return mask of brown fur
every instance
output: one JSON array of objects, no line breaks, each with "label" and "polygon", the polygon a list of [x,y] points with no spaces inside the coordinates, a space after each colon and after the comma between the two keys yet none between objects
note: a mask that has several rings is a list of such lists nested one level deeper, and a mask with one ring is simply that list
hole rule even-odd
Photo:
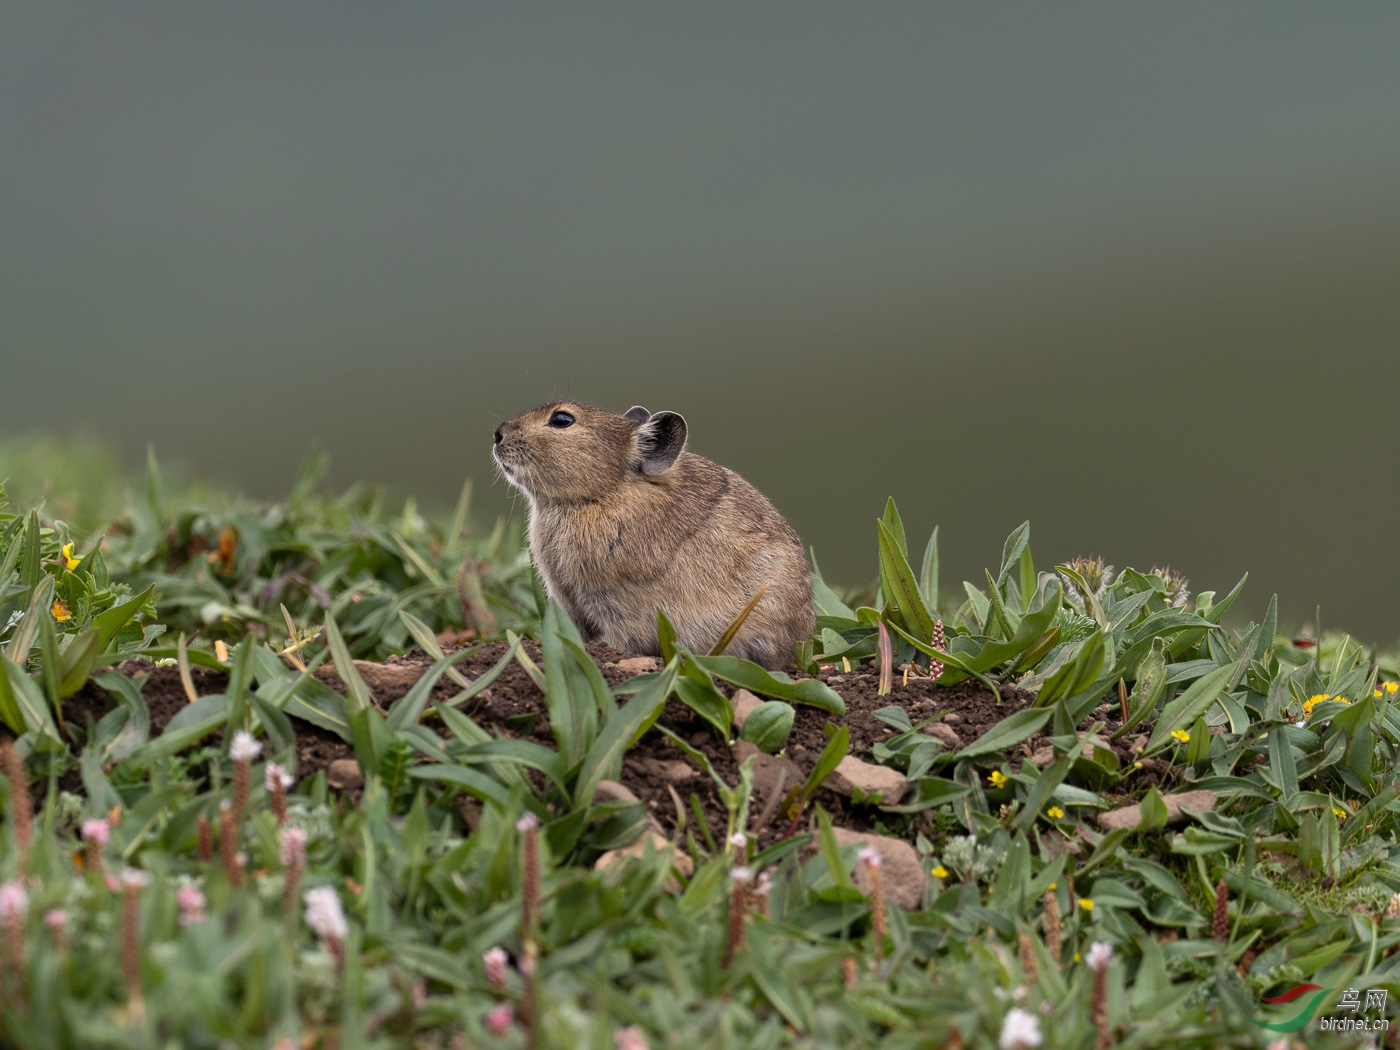
[{"label": "brown fur", "polygon": [[[740,475],[683,449],[687,426],[676,413],[650,414],[638,407],[623,416],[574,402],[551,402],[523,413],[497,429],[494,456],[503,473],[529,500],[529,543],[550,596],[566,610],[586,640],[602,637],[631,652],[658,653],[656,611],[662,607],[675,625],[679,642],[694,652],[707,653],[741,609],[767,583],[768,589],[725,652],[775,668],[793,663],[795,643],[810,637],[815,623],[811,586],[801,541],[774,506]],[[576,418],[564,429],[548,425],[554,413],[562,410]]]}]

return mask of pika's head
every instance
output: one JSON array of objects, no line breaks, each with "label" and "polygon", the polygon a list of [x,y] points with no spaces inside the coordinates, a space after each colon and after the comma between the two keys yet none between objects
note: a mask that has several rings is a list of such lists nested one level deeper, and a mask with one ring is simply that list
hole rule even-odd
[{"label": "pika's head", "polygon": [[562,502],[579,502],[599,499],[633,479],[660,476],[671,469],[684,450],[688,430],[684,418],[673,412],[652,413],[637,405],[621,416],[579,402],[555,401],[533,408],[497,427],[492,455],[508,481],[531,498]]}]

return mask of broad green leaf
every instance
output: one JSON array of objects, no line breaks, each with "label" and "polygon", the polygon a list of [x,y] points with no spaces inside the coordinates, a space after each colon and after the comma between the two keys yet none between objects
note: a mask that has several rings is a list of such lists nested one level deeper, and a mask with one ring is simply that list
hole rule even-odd
[{"label": "broad green leaf", "polygon": [[715,728],[723,739],[728,739],[732,724],[732,708],[726,697],[715,688],[709,677],[702,672],[697,672],[698,678],[687,674],[680,675],[675,682],[674,691],[678,698]]},{"label": "broad green leaf", "polygon": [[157,759],[178,753],[225,724],[228,716],[226,697],[222,694],[209,694],[183,707],[175,714],[162,732],[134,754],[130,761],[139,768],[146,767]]},{"label": "broad green leaf", "polygon": [[950,803],[969,794],[972,788],[948,779],[936,777],[925,777],[918,780],[916,790],[912,798],[906,796],[906,801],[894,806],[881,806],[883,811],[898,813],[914,813],[939,805]]},{"label": "broad green leaf", "polygon": [[795,711],[789,704],[779,701],[768,701],[755,708],[747,717],[740,731],[741,739],[751,742],[767,753],[774,753],[781,749],[788,739],[794,723]]},{"label": "broad green leaf", "polygon": [[657,608],[657,619],[658,645],[663,664],[668,663],[674,657],[677,637],[674,625],[663,609]]},{"label": "broad green leaf", "polygon": [[37,684],[25,673],[21,667],[6,656],[0,655],[0,670],[3,674],[16,710],[23,716],[23,723],[30,730],[38,731],[56,741],[62,741],[49,706]]},{"label": "broad green leaf", "polygon": [[593,742],[598,729],[599,705],[593,694],[592,685],[564,643],[566,636],[582,644],[577,629],[555,602],[547,604],[541,628],[545,702],[551,726],[560,753],[567,765],[572,766],[581,760]]},{"label": "broad green leaf", "polygon": [[309,678],[299,686],[281,707],[285,713],[334,733],[347,743],[351,742],[349,706],[345,698],[317,679]]},{"label": "broad green leaf", "polygon": [[[1030,521],[1025,521],[1009,534],[1004,544],[1002,561],[996,580],[996,587],[1003,589],[1011,574],[1017,567],[1023,552],[1028,549],[1030,532]],[[1028,599],[1030,595],[1023,595],[1023,598]]]},{"label": "broad green leaf", "polygon": [[372,705],[350,712],[351,743],[364,780],[368,783],[377,777],[392,741],[382,714]]},{"label": "broad green leaf", "polygon": [[904,526],[893,497],[888,497],[881,521],[897,545],[900,552],[907,561],[908,557],[908,546]]},{"label": "broad green leaf", "polygon": [[1167,667],[1165,659],[1165,644],[1161,638],[1154,638],[1150,650],[1136,666],[1134,687],[1129,697],[1129,716],[1120,728],[1110,735],[1110,739],[1118,739],[1129,731],[1153,712],[1165,692],[1167,681]]},{"label": "broad green leaf", "polygon": [[78,692],[88,680],[95,660],[101,648],[99,631],[87,630],[72,640],[68,647],[59,658],[58,667],[60,681],[58,694],[59,698],[66,698]]},{"label": "broad green leaf", "polygon": [[936,620],[939,600],[939,550],[938,545],[939,527],[935,526],[931,534],[923,556],[920,577],[920,591],[926,606]]},{"label": "broad green leaf", "polygon": [[438,680],[459,661],[476,652],[478,647],[472,647],[438,659],[431,666],[406,694],[391,705],[386,717],[386,728],[392,733],[396,733],[405,726],[417,722]]},{"label": "broad green leaf", "polygon": [[7,668],[10,662],[7,657],[0,655],[0,717],[16,737],[27,731],[28,727],[14,690],[11,685]]},{"label": "broad green leaf", "polygon": [[998,686],[981,672],[969,666],[960,655],[947,652],[933,648],[930,644],[915,637],[903,629],[893,620],[887,620],[887,625],[919,651],[940,661],[948,667],[958,670],[982,683],[987,690],[995,696],[999,695]]},{"label": "broad green leaf", "polygon": [[[420,648],[435,660],[442,659],[444,655],[435,635],[427,625],[406,610],[400,610],[399,616],[404,625]],[[472,684],[453,667],[449,667],[446,675],[463,689],[468,688]],[[469,497],[471,484],[469,479],[463,491],[464,497]],[[473,646],[470,651],[480,650],[480,646]]]},{"label": "broad green leaf", "polygon": [[151,738],[151,711],[133,680],[115,671],[105,671],[92,676],[92,680],[115,697],[120,707],[126,709],[126,724],[107,746],[101,759],[105,762],[119,762],[130,757]]},{"label": "broad green leaf", "polygon": [[1160,829],[1166,826],[1170,815],[1165,802],[1155,787],[1149,787],[1139,805],[1140,811],[1140,819],[1135,831],[1144,832]]},{"label": "broad green leaf", "polygon": [[849,730],[843,723],[828,741],[812,770],[802,785],[794,791],[787,811],[790,816],[801,808],[815,793],[827,777],[847,755],[849,748]]},{"label": "broad green leaf", "polygon": [[786,676],[768,672],[756,663],[726,655],[716,656],[687,656],[698,666],[710,674],[750,690],[755,693],[793,702],[803,703],[837,715],[845,715],[845,704],[839,694],[818,679],[802,679],[794,682]]},{"label": "broad green leaf", "polygon": [[962,760],[1010,748],[1033,736],[1049,721],[1052,711],[1046,708],[1026,708],[1003,719],[976,740],[951,757],[955,760]]},{"label": "broad green leaf", "polygon": [[1061,756],[1041,770],[1028,792],[1024,801],[1022,810],[1014,822],[1014,826],[1021,831],[1029,830],[1046,806],[1055,790],[1060,786],[1074,764],[1075,755],[1067,754]]},{"label": "broad green leaf", "polygon": [[566,790],[564,765],[557,753],[530,741],[517,739],[498,739],[472,744],[459,757],[460,764],[469,765],[484,762],[506,762],[535,769],[543,773],[562,790]]},{"label": "broad green leaf", "polygon": [[615,711],[599,731],[583,760],[574,797],[574,806],[579,807],[590,804],[599,781],[614,776],[626,748],[639,728],[659,714],[676,680],[678,667],[674,658],[652,683],[630,698],[625,705]]},{"label": "broad green leaf", "polygon": [[22,667],[26,666],[35,636],[44,617],[48,617],[53,593],[53,578],[45,574],[33,589],[23,615],[12,636],[5,654],[10,660]]},{"label": "broad green leaf", "polygon": [[486,774],[467,767],[441,764],[423,764],[408,769],[408,776],[420,779],[444,783],[461,789],[483,801],[491,801],[505,808],[509,803],[509,793],[505,787]]},{"label": "broad green leaf", "polygon": [[327,611],[325,623],[325,634],[333,663],[339,676],[347,687],[346,697],[351,714],[373,706],[369,691],[354,665],[352,657],[333,616]]},{"label": "broad green leaf", "polygon": [[919,593],[918,584],[898,541],[883,521],[877,521],[881,579],[886,599],[892,602],[902,615],[909,628],[923,638],[932,638],[935,625]]},{"label": "broad green leaf", "polygon": [[144,605],[150,600],[154,593],[154,583],[140,593],[92,617],[89,627],[98,631],[100,639],[98,651],[105,651],[116,639],[120,633],[136,616]]},{"label": "broad green leaf", "polygon": [[1224,689],[1234,670],[1234,665],[1226,665],[1200,678],[1183,693],[1164,707],[1156,722],[1154,731],[1142,753],[1142,757],[1146,757],[1169,745],[1173,731],[1187,727],[1197,719],[1216,699]]}]

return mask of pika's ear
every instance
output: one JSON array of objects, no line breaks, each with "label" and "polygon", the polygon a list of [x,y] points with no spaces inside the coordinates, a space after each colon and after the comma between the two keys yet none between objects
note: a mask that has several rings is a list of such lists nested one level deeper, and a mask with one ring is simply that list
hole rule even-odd
[{"label": "pika's ear", "polygon": [[638,423],[646,423],[650,417],[651,413],[645,408],[641,406],[632,406],[623,416]]},{"label": "pika's ear", "polygon": [[686,421],[676,412],[664,411],[653,415],[635,431],[641,472],[648,475],[659,475],[671,468],[684,449],[688,431]]}]

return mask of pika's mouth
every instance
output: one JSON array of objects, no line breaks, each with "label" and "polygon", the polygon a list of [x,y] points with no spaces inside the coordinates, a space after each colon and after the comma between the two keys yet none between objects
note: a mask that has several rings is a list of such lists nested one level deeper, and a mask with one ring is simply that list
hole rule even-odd
[{"label": "pika's mouth", "polygon": [[492,454],[495,463],[507,480],[513,483],[517,481],[516,475],[520,465],[510,463],[504,455],[501,444],[493,445]]}]

